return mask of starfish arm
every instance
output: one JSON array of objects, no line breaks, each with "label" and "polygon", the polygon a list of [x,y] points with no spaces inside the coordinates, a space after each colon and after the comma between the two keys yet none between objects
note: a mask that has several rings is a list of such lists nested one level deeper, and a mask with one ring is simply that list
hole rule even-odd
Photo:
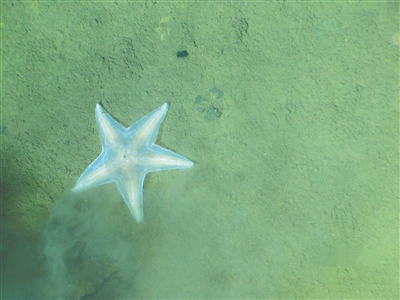
[{"label": "starfish arm", "polygon": [[168,104],[166,103],[161,106],[144,117],[127,129],[127,130],[132,137],[130,144],[134,145],[138,147],[153,143],[155,142],[158,132],[159,128],[165,117],[168,111]]},{"label": "starfish arm", "polygon": [[151,172],[165,170],[178,169],[189,168],[193,166],[193,162],[183,156],[169,150],[163,148],[157,145],[151,145],[151,151],[143,162],[143,166],[146,171],[146,173]]},{"label": "starfish arm", "polygon": [[145,174],[132,173],[130,174],[126,174],[122,176],[116,181],[119,190],[121,194],[131,213],[137,222],[141,222],[144,218],[143,205],[143,186]]},{"label": "starfish arm", "polygon": [[110,147],[114,149],[120,144],[123,136],[126,132],[128,130],[116,121],[102,108],[100,104],[97,104],[95,109],[96,121],[98,128],[101,141],[104,148],[108,148]]},{"label": "starfish arm", "polygon": [[80,177],[72,190],[75,191],[81,191],[91,187],[105,184],[110,182],[115,181],[113,173],[110,173],[110,167],[107,160],[107,156],[103,151],[99,157],[89,165],[89,166]]}]

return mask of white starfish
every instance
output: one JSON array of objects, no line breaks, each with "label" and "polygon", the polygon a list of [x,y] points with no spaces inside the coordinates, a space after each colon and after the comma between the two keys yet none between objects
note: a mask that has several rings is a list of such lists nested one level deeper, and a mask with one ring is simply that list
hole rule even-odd
[{"label": "white starfish", "polygon": [[118,188],[124,200],[128,206],[133,216],[138,222],[142,221],[144,216],[143,209],[143,187],[144,179],[147,173],[157,171],[175,169],[189,168],[193,166],[193,162],[180,155],[154,144],[158,133],[159,127],[165,117],[168,110],[168,104],[166,103],[142,118],[132,126],[126,128],[116,121],[98,104],[96,105],[95,114],[102,145],[102,152],[89,166],[81,176],[72,191],[79,191],[111,182],[116,182]]}]

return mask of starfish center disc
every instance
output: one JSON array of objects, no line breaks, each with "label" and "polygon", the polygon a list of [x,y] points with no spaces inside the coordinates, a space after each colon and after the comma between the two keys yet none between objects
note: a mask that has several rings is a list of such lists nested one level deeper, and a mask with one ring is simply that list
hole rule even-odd
[{"label": "starfish center disc", "polygon": [[129,149],[126,149],[122,154],[121,160],[121,164],[123,168],[127,168],[131,166],[139,164],[140,160],[140,156],[138,155],[137,151]]}]

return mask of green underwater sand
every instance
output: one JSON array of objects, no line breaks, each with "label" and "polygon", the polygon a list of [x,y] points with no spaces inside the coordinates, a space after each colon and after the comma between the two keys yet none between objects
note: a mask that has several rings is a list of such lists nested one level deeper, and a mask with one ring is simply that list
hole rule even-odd
[{"label": "green underwater sand", "polygon": [[[108,298],[243,298],[399,299],[399,160],[398,156],[399,134],[399,25],[398,2],[369,3],[215,2],[37,2],[2,2],[2,81],[1,128],[2,298],[66,298],[85,299]],[[157,143],[194,161],[196,165],[190,169],[148,174],[144,187],[144,223],[136,223],[114,185],[99,187],[80,194],[69,193],[79,176],[102,150],[93,113],[98,101],[122,124],[129,125],[165,102],[170,103],[170,110],[160,130]]]}]

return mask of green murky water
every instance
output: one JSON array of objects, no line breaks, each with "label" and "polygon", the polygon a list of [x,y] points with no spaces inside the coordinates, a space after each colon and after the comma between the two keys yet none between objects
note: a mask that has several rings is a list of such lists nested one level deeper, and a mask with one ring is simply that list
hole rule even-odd
[{"label": "green murky water", "polygon": [[[2,2],[2,36],[1,176],[2,198],[2,298],[112,299],[119,298],[320,298],[387,298],[399,298],[399,165],[398,156],[399,134],[399,9],[397,3],[349,3],[159,2]],[[78,194],[68,192],[82,172],[101,150],[94,117],[94,107],[99,102],[123,124],[129,125],[166,101],[171,105],[156,142],[195,161],[195,168],[149,174],[146,179],[144,193],[144,222],[137,225],[113,184]]]}]

